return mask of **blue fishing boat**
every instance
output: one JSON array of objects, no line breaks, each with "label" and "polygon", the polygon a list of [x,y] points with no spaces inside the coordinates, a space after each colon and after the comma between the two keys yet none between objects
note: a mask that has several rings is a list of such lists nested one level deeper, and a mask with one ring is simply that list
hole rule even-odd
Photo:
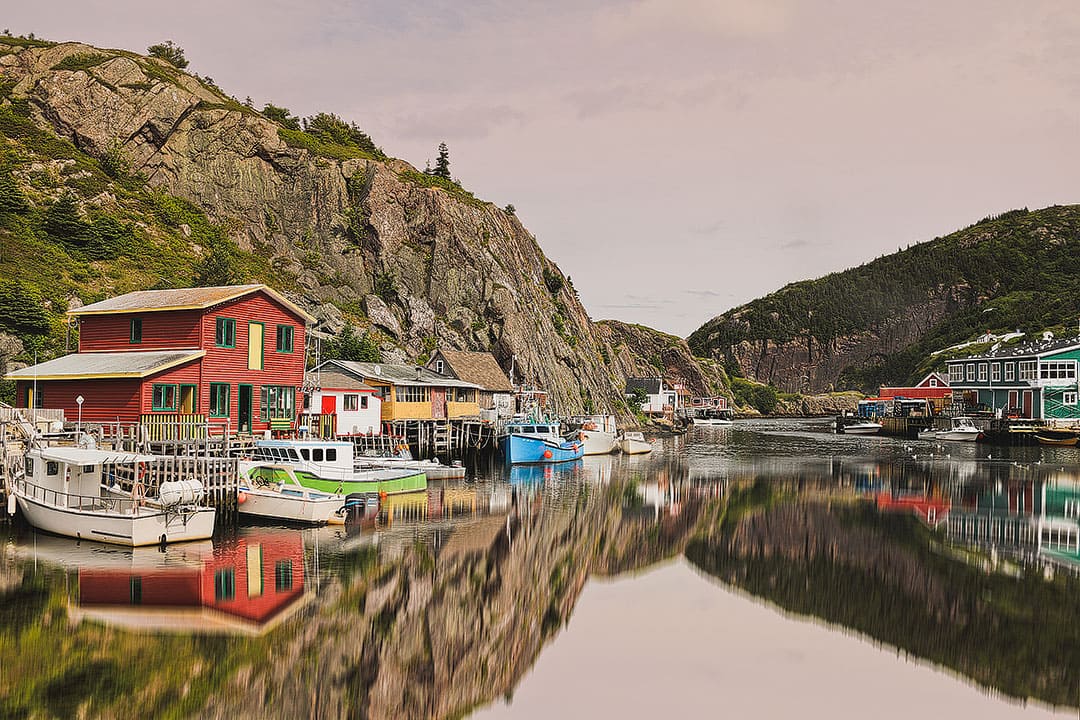
[{"label": "blue fishing boat", "polygon": [[584,441],[579,437],[565,439],[559,435],[559,422],[521,422],[508,424],[502,442],[502,450],[507,463],[514,464],[554,463],[580,459],[584,453]]}]

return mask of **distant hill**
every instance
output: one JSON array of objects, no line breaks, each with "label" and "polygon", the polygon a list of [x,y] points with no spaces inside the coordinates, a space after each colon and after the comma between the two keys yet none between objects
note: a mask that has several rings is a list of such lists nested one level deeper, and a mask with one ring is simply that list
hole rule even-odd
[{"label": "distant hill", "polygon": [[859,388],[870,391],[883,383],[902,384],[935,365],[929,354],[988,331],[1028,331],[1055,330],[1058,334],[1075,332],[1080,313],[1080,206],[1055,206],[1036,211],[1014,210],[982,220],[966,228],[842,272],[793,284],[713,318],[687,338],[693,353],[723,361],[729,372],[746,375],[788,391],[820,391],[832,388]]}]

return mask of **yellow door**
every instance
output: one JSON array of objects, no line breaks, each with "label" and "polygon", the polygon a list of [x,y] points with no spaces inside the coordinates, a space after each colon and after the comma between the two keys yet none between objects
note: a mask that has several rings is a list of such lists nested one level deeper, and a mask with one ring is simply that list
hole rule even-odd
[{"label": "yellow door", "polygon": [[249,349],[248,368],[251,370],[263,370],[263,348],[264,328],[263,324],[253,322],[249,324]]}]

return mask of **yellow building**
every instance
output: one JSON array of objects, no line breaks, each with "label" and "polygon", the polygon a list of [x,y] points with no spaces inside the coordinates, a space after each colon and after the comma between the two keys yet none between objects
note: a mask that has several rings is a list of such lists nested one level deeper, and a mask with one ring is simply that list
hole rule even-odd
[{"label": "yellow building", "polygon": [[479,418],[478,392],[482,389],[475,384],[440,375],[424,367],[411,365],[330,360],[323,363],[314,370],[316,374],[324,370],[344,373],[375,389],[381,400],[381,421],[410,420],[430,420]]}]

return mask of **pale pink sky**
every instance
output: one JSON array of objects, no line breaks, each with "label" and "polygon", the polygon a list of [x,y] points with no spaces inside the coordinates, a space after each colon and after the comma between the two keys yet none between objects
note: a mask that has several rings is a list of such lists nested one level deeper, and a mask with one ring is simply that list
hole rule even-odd
[{"label": "pale pink sky", "polygon": [[449,143],[453,173],[478,196],[515,207],[544,249],[572,278],[591,315],[636,321],[684,335],[718,312],[794,281],[847,267],[1015,207],[1080,201],[1080,10],[1074,0],[911,0],[899,4],[861,0],[631,0],[627,2],[480,2],[200,0],[162,5],[128,0],[68,0],[5,6],[3,24],[15,32],[138,50],[169,37],[185,47],[192,71],[209,76],[235,96],[284,105],[304,116],[324,109],[356,121],[388,152],[422,167],[442,139]]}]

